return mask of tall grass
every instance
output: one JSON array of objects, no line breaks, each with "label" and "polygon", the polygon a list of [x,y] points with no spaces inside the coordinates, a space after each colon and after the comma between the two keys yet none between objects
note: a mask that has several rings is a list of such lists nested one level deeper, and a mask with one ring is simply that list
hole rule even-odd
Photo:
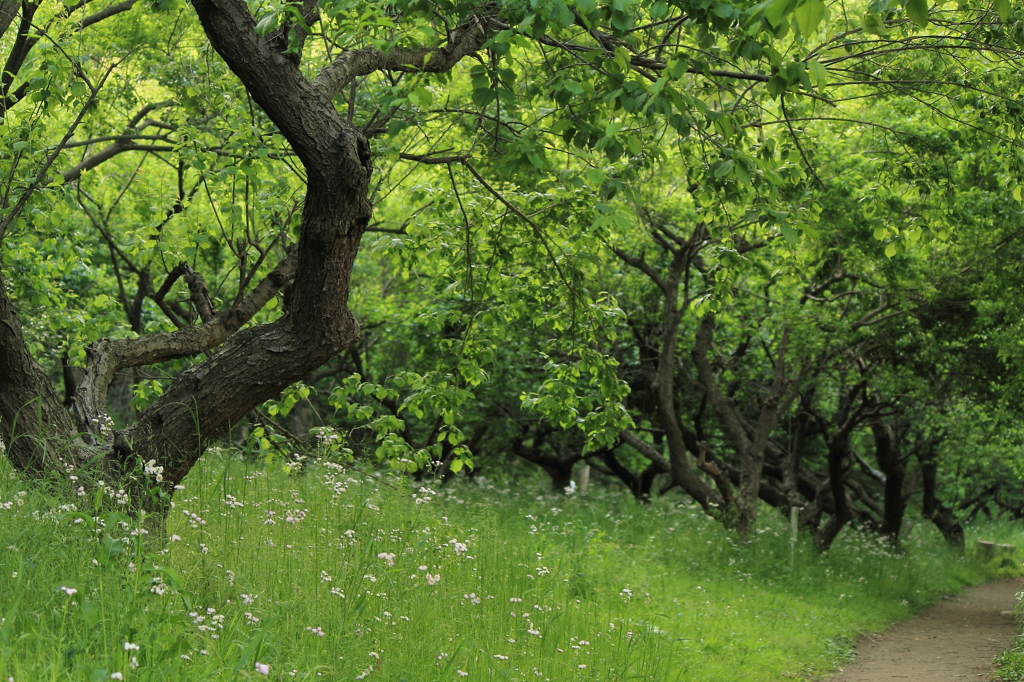
[{"label": "tall grass", "polygon": [[875,538],[847,530],[827,556],[817,556],[802,537],[791,569],[787,525],[766,509],[754,540],[747,545],[676,496],[641,507],[625,494],[596,488],[576,496],[539,494],[540,482],[469,481],[434,490],[412,486],[404,479],[318,463],[302,468],[251,463],[235,453],[213,452],[204,457],[176,495],[164,542],[123,514],[92,509],[93,499],[65,500],[31,488],[0,467],[0,680],[220,680],[243,679],[408,680],[778,680],[784,677],[812,677],[833,669],[848,655],[851,637],[910,614],[943,593],[990,576],[993,570],[948,552],[928,524],[913,523],[902,557]]}]

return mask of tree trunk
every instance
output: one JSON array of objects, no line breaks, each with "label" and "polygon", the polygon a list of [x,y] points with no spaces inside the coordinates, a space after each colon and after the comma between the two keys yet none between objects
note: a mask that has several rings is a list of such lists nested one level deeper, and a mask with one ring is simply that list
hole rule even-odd
[{"label": "tree trunk", "polygon": [[[255,22],[243,0],[196,0],[192,4],[212,44],[294,148],[306,171],[307,187],[297,250],[235,307],[217,314],[207,305],[199,307],[204,323],[169,334],[155,334],[133,339],[104,339],[89,347],[89,367],[74,402],[80,426],[89,429],[88,443],[75,437],[76,430],[48,379],[27,352],[18,318],[5,291],[0,290],[0,426],[14,466],[30,473],[76,468],[98,451],[102,475],[123,475],[149,459],[164,467],[162,487],[169,496],[155,506],[162,507],[208,444],[227,434],[231,425],[256,406],[305,376],[357,340],[359,328],[347,306],[349,280],[361,237],[372,212],[366,193],[370,174],[368,142],[335,110],[330,90],[306,79],[296,66],[254,32]],[[191,355],[212,353],[206,360],[184,371],[131,427],[110,436],[105,432],[106,392],[113,374],[120,369]],[[273,323],[240,329],[294,275],[289,311]],[[188,271],[194,297],[205,293],[205,285]]]},{"label": "tree trunk", "polygon": [[845,476],[845,462],[847,458],[849,447],[849,435],[844,433],[841,438],[829,443],[828,457],[829,471],[829,485],[834,508],[830,517],[815,535],[814,540],[816,549],[820,552],[827,551],[844,526],[855,517],[845,490],[844,480]]},{"label": "tree trunk", "polygon": [[658,474],[669,473],[669,466],[663,459],[653,460],[640,474],[636,474],[620,462],[612,449],[607,448],[595,454],[601,456],[602,460],[609,471],[628,487],[636,499],[642,503],[650,503],[651,489],[655,478]]},{"label": "tree trunk", "polygon": [[6,283],[0,276],[0,433],[6,446],[6,453],[15,468],[31,476],[41,476],[51,471],[65,476],[74,473],[89,457],[84,443],[74,437],[75,429],[71,418],[49,379],[30,354],[23,336],[21,321],[7,293]]},{"label": "tree trunk", "polygon": [[542,446],[544,439],[544,434],[543,430],[536,430],[534,438],[534,445],[526,445],[523,436],[518,436],[512,439],[510,445],[512,452],[523,459],[537,465],[548,474],[551,479],[553,492],[562,492],[571,485],[573,466],[584,458],[579,454],[562,457],[547,451]]},{"label": "tree trunk", "polygon": [[884,513],[880,532],[889,537],[893,546],[899,548],[899,537],[906,506],[903,493],[905,478],[905,466],[900,457],[896,434],[892,426],[884,424],[879,420],[872,420],[871,427],[875,442],[876,457],[879,468],[885,475],[884,494]]},{"label": "tree trunk", "polygon": [[757,424],[752,427],[753,439],[748,432],[748,426],[733,405],[732,401],[719,387],[707,356],[712,344],[715,322],[714,314],[709,314],[701,322],[693,352],[699,378],[711,405],[722,424],[723,428],[740,458],[739,483],[736,496],[736,507],[738,512],[737,529],[741,537],[748,538],[753,529],[757,514],[762,474],[765,460],[765,452],[770,434],[777,424],[780,416],[788,407],[795,395],[795,391],[787,390],[789,382],[786,377],[785,358],[789,340],[789,330],[784,329],[773,370],[773,379],[767,395],[759,410]]},{"label": "tree trunk", "polygon": [[[630,256],[618,249],[615,253],[625,262],[643,272],[657,285],[662,294],[662,337],[656,367],[653,371],[649,369],[649,363],[644,363],[644,372],[657,406],[658,420],[665,434],[669,457],[669,469],[673,480],[703,508],[706,513],[721,516],[732,503],[731,493],[725,496],[705,483],[691,465],[689,451],[696,455],[697,451],[688,449],[687,438],[677,413],[675,397],[676,346],[680,322],[686,309],[686,300],[681,307],[679,300],[680,281],[708,237],[705,224],[699,223],[688,240],[675,250],[666,277],[662,277],[643,259]],[[624,437],[625,441],[642,452],[642,442],[633,435],[633,442]]]},{"label": "tree trunk", "polygon": [[965,547],[965,536],[963,528],[956,520],[952,510],[941,503],[936,495],[937,464],[935,460],[935,451],[931,448],[926,448],[918,451],[918,458],[921,469],[923,485],[922,515],[934,523],[950,546],[962,551]]}]

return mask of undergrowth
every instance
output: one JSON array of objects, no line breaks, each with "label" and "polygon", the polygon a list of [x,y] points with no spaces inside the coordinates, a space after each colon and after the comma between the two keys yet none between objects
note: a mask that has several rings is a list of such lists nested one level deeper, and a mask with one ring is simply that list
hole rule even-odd
[{"label": "undergrowth", "polygon": [[431,490],[388,475],[364,473],[321,461],[305,467],[263,466],[225,452],[211,452],[193,471],[177,495],[163,538],[117,510],[95,511],[87,498],[62,499],[32,488],[4,468],[0,475],[0,681],[309,679],[344,680],[755,680],[816,677],[842,664],[856,635],[907,616],[946,593],[1012,569],[981,564],[949,552],[928,522],[910,521],[903,554],[897,555],[879,538],[846,529],[827,556],[816,555],[805,536],[796,545],[792,568],[787,524],[771,510],[764,510],[754,539],[745,545],[695,508],[670,495],[643,507],[623,492],[596,487],[576,496],[537,494],[541,483],[474,479]]}]

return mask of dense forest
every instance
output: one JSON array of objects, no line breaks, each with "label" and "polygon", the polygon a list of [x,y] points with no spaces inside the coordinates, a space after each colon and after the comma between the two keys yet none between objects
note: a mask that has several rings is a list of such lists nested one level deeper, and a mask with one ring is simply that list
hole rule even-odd
[{"label": "dense forest", "polygon": [[876,532],[898,546],[907,510],[920,510],[953,546],[964,546],[963,524],[982,514],[1024,517],[1021,403],[1024,390],[1024,214],[1024,13],[1008,1],[640,0],[365,1],[179,0],[1,0],[0,5],[0,240],[0,428],[10,464],[21,474],[160,515],[208,447],[238,446],[248,456],[299,468],[311,456],[389,466],[424,484],[536,466],[570,494],[581,482],[626,488],[640,501],[679,495],[747,538],[769,507],[809,532],[824,551],[848,523]]}]

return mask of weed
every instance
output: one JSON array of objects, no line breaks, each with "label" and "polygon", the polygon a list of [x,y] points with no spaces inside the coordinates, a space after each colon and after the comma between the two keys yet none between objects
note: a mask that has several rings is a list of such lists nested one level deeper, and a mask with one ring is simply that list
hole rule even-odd
[{"label": "weed", "polygon": [[530,679],[545,680],[770,680],[831,670],[849,655],[851,637],[901,618],[965,583],[980,581],[996,570],[950,553],[928,523],[918,522],[908,529],[904,555],[896,556],[884,541],[849,529],[826,556],[816,555],[805,537],[798,545],[792,570],[786,521],[765,511],[753,542],[743,545],[719,524],[674,497],[639,506],[628,494],[593,487],[586,495],[536,495],[527,484],[474,479],[434,491],[385,474],[366,475],[323,460],[300,468],[266,467],[229,451],[212,451],[194,470],[174,499],[164,537],[157,538],[123,512],[88,506],[86,499],[57,500],[27,487],[6,467],[0,473],[0,680],[231,680],[235,679],[424,680]]}]

